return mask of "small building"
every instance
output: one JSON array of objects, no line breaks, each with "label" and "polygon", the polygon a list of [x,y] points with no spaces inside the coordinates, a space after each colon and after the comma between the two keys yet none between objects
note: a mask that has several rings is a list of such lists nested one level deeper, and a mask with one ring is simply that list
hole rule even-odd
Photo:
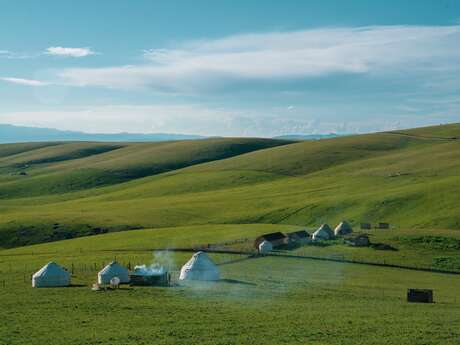
[{"label": "small building", "polygon": [[128,269],[124,267],[117,262],[114,261],[104,267],[98,274],[98,284],[104,285],[111,284],[111,280],[116,277],[118,278],[121,284],[126,284],[130,282],[130,278]]},{"label": "small building", "polygon": [[371,230],[372,226],[370,223],[361,223],[360,226],[361,229],[364,230]]},{"label": "small building", "polygon": [[44,266],[32,276],[32,287],[38,288],[45,287],[61,287],[70,285],[71,275],[68,271],[59,265],[54,262],[50,262]]},{"label": "small building", "polygon": [[338,224],[336,228],[334,230],[334,235],[337,236],[342,236],[350,234],[353,230],[350,224],[346,221],[342,221],[342,222]]},{"label": "small building", "polygon": [[272,246],[271,242],[264,240],[263,242],[259,244],[259,249],[258,247],[259,254],[266,254],[272,251],[273,250],[273,246]]},{"label": "small building", "polygon": [[286,235],[281,232],[274,232],[257,237],[254,244],[255,248],[258,249],[260,244],[264,241],[267,241],[271,243],[273,248],[281,247],[288,244],[288,239]]},{"label": "small building", "polygon": [[345,239],[345,242],[349,245],[357,247],[366,247],[370,245],[370,243],[369,236],[365,234],[361,234],[359,235],[354,237],[350,237]]},{"label": "small building", "polygon": [[304,230],[299,230],[301,231],[298,231],[287,233],[288,241],[289,243],[294,244],[305,244],[309,242],[310,238],[310,236],[308,232]]},{"label": "small building", "polygon": [[131,285],[156,286],[170,286],[170,275],[168,271],[162,267],[148,267],[143,265],[141,266],[136,266],[133,272],[130,273]]},{"label": "small building", "polygon": [[313,241],[328,240],[333,238],[334,237],[334,233],[328,224],[323,224],[313,233],[312,237]]},{"label": "small building", "polygon": [[216,281],[220,279],[220,271],[218,267],[209,257],[205,252],[199,251],[193,255],[191,259],[181,268],[179,280],[191,280],[212,281]]},{"label": "small building", "polygon": [[378,225],[378,229],[388,229],[390,228],[390,224],[388,223],[380,222]]},{"label": "small building", "polygon": [[408,289],[407,294],[407,300],[408,302],[429,303],[433,303],[433,290],[427,289]]}]

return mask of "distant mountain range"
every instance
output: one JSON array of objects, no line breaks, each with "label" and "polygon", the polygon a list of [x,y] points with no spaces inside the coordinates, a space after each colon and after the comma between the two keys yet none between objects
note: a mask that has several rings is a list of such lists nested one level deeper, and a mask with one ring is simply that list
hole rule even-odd
[{"label": "distant mountain range", "polygon": [[291,140],[301,141],[310,140],[317,140],[333,138],[341,136],[341,135],[333,133],[329,133],[331,134],[311,134],[307,135],[297,134],[289,135],[285,135],[274,137],[274,139]]},{"label": "distant mountain range", "polygon": [[205,137],[194,135],[176,134],[160,133],[145,134],[135,133],[123,133],[107,134],[97,133],[93,134],[74,131],[63,131],[55,129],[46,128],[28,127],[17,126],[5,124],[0,124],[0,143],[34,142],[43,141],[91,141],[114,142],[124,141],[125,142],[141,142],[183,140],[192,139],[201,139]]},{"label": "distant mountain range", "polygon": [[[148,142],[161,141],[192,140],[207,138],[205,136],[181,134],[159,133],[146,134],[136,133],[115,133],[111,134],[101,133],[89,133],[74,131],[66,131],[49,128],[30,127],[18,126],[6,124],[0,124],[0,143],[36,142],[45,141],[89,141],[112,142]],[[304,140],[316,140],[334,138],[340,135],[332,133],[330,134],[318,134],[304,135],[300,134],[290,135],[285,135],[274,137],[274,139],[291,140],[303,141]]]}]

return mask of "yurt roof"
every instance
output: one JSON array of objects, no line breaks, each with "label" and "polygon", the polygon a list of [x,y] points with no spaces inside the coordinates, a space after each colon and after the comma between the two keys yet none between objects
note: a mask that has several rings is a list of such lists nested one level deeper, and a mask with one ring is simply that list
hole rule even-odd
[{"label": "yurt roof", "polygon": [[348,232],[352,231],[352,228],[350,224],[346,221],[342,221],[340,224],[339,223],[335,229],[335,233],[337,233],[343,231],[348,231]]},{"label": "yurt roof", "polygon": [[117,262],[116,261],[112,261],[112,262],[104,267],[99,273],[100,274],[107,274],[113,271],[119,271],[124,270],[122,271],[127,271],[127,268],[124,267]]},{"label": "yurt roof", "polygon": [[215,264],[209,257],[205,252],[200,251],[196,253],[192,256],[192,258],[184,265],[188,268],[194,270],[192,269],[203,270],[218,270],[217,266]]},{"label": "yurt roof", "polygon": [[69,275],[69,272],[68,272],[63,268],[61,266],[54,262],[50,262],[44,266],[32,276],[37,277],[41,277],[49,275]]},{"label": "yurt roof", "polygon": [[317,231],[325,231],[329,233],[331,235],[333,235],[333,232],[331,228],[328,224],[322,224],[318,229]]}]

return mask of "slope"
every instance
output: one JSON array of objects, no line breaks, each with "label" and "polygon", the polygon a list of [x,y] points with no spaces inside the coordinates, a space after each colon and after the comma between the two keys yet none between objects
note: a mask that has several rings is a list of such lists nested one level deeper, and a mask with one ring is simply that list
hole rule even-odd
[{"label": "slope", "polygon": [[[232,223],[271,223],[315,226],[323,222],[335,223],[344,218],[353,223],[387,221],[394,227],[408,228],[460,229],[460,140],[441,140],[397,133],[378,133],[369,135],[346,137],[315,142],[303,142],[265,149],[226,159],[199,164],[107,187],[87,190],[83,192],[4,200],[0,209],[0,240],[4,247],[56,240],[111,231],[184,225]],[[459,127],[452,126],[441,130],[451,137],[459,135]],[[102,155],[118,155],[122,148]],[[62,169],[74,162],[62,162]],[[170,156],[177,151],[171,150],[165,156]]]},{"label": "slope", "polygon": [[196,141],[187,141],[152,143],[62,143],[6,156],[0,159],[0,198],[25,198],[50,194],[59,194],[119,183],[138,178],[165,172],[204,162],[226,158],[252,151],[289,143],[289,141],[262,139],[212,139]]}]

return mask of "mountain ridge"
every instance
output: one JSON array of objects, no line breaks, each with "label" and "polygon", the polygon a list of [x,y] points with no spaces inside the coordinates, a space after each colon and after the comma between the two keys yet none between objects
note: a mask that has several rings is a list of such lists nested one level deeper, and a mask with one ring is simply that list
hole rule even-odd
[{"label": "mountain ridge", "polygon": [[75,131],[61,130],[50,128],[19,126],[8,124],[0,124],[0,144],[27,142],[58,141],[89,141],[112,142],[145,142],[166,141],[191,140],[204,139],[204,136],[172,133],[130,133],[126,132],[112,133],[90,133]]}]

